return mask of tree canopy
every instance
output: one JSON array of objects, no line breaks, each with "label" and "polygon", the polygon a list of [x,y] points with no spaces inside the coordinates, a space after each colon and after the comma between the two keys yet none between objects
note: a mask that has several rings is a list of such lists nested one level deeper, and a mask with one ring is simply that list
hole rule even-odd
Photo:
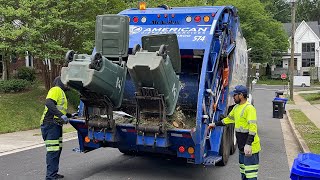
[{"label": "tree canopy", "polygon": [[266,11],[271,15],[274,19],[283,23],[286,23],[291,21],[291,8],[290,3],[284,0],[261,0],[261,1],[265,6]]},{"label": "tree canopy", "polygon": [[4,0],[0,0],[0,51],[7,55],[4,60],[7,62],[9,61],[9,56],[12,52],[16,52],[23,56],[25,51],[31,52],[36,59],[41,59],[48,58],[56,60],[60,60],[69,48],[77,51],[86,52],[90,51],[93,46],[94,39],[95,19],[97,14],[111,13],[109,14],[116,13],[127,7],[123,1],[111,0],[84,0],[80,1],[72,0],[67,1],[63,0],[50,1],[48,0],[35,0],[31,1],[27,0],[8,1]]},{"label": "tree canopy", "polygon": [[[58,0],[54,1],[44,0],[18,0],[14,1],[0,0],[0,51],[7,55],[4,60],[8,63],[10,54],[15,53],[25,56],[25,51],[29,51],[37,59],[41,59],[48,58],[56,60],[60,60],[69,48],[82,53],[90,53],[94,44],[95,19],[98,14],[115,14],[127,8],[137,7],[138,0],[83,0],[79,1],[73,0]],[[263,3],[258,0],[217,0],[215,5],[226,5],[232,4],[238,8],[241,21],[241,27],[249,45],[252,49],[252,60],[256,62],[265,62],[270,60],[272,52],[285,51],[287,47],[287,38],[284,32],[281,28],[281,24],[275,20],[267,12]],[[152,0],[147,0],[148,7],[155,7],[162,4],[166,4],[172,7],[179,6],[195,6],[212,5],[213,1],[201,0],[192,0],[186,1],[182,0],[168,1],[160,3]]]},{"label": "tree canopy", "polygon": [[307,21],[318,21],[320,24],[320,1],[318,0],[298,0],[297,3],[297,22],[301,22],[302,20]]},{"label": "tree canopy", "polygon": [[240,21],[241,26],[244,36],[247,40],[248,46],[253,49],[250,53],[251,60],[254,62],[272,62],[275,56],[281,56],[281,52],[285,52],[288,47],[288,38],[281,23],[272,18],[272,17],[265,9],[265,5],[258,0],[218,0],[215,5],[231,5],[235,6],[238,10]]}]

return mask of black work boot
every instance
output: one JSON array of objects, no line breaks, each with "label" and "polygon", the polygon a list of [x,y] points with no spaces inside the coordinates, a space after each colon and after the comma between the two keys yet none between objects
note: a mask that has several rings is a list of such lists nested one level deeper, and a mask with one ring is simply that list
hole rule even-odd
[{"label": "black work boot", "polygon": [[54,177],[57,179],[61,179],[64,178],[64,175],[58,174]]}]

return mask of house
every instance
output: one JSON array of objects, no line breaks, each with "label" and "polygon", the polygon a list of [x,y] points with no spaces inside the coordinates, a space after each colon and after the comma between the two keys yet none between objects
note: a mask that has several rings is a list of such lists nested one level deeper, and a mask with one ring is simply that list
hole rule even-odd
[{"label": "house", "polygon": [[[295,46],[294,55],[294,69],[295,67],[294,75],[306,76],[310,75],[312,79],[320,79],[320,38],[320,26],[317,21],[308,22],[302,21],[301,23],[297,23],[296,26],[294,41]],[[291,49],[289,48],[287,52],[283,54],[282,60],[276,67],[274,70],[275,72],[288,71],[290,63],[291,55]],[[283,23],[284,27],[289,37],[289,42],[291,42],[291,23]]]},{"label": "house", "polygon": [[[16,55],[11,55],[10,57],[10,61],[8,65],[10,75],[15,75],[18,69],[22,67],[30,67],[34,68],[34,66],[33,57],[28,53],[30,52],[26,51],[26,55],[25,58],[19,57],[21,58],[14,56]],[[4,55],[2,54],[0,54],[0,78],[2,78],[3,67],[3,63]]]}]

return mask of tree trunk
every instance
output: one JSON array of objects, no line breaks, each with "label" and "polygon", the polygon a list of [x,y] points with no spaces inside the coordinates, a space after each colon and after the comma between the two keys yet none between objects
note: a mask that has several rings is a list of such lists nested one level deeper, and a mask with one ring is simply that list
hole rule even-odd
[{"label": "tree trunk", "polygon": [[9,76],[9,72],[8,74],[9,70],[8,61],[7,56],[4,56],[3,59],[3,64],[2,62],[3,67],[2,74],[2,80],[8,80]]}]

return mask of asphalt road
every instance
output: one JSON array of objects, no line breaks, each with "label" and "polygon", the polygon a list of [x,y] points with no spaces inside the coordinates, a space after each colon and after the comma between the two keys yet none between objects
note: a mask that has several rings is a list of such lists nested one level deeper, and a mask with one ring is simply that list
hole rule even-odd
[{"label": "asphalt road", "polygon": [[[140,156],[136,157],[123,155],[116,149],[106,148],[108,149],[99,149],[86,154],[77,153],[72,151],[72,148],[77,147],[77,140],[64,142],[64,148],[60,162],[60,173],[65,175],[66,180],[90,179],[95,180],[105,179],[110,180],[160,180],[168,179],[176,180],[180,179],[223,180],[236,180],[240,178],[237,153],[230,157],[227,167],[207,167],[200,165],[185,164],[175,160],[171,160],[159,157]],[[260,160],[259,179],[284,180],[289,179],[290,173],[286,154],[281,126],[279,119],[272,119],[272,100],[274,96],[274,91],[282,87],[271,86],[273,87],[257,86],[254,92],[255,102],[255,106],[257,109],[258,116],[259,134],[261,139],[262,149],[260,153]],[[42,147],[0,157],[0,179],[21,179],[25,180],[44,179],[45,173],[45,147]]]}]

